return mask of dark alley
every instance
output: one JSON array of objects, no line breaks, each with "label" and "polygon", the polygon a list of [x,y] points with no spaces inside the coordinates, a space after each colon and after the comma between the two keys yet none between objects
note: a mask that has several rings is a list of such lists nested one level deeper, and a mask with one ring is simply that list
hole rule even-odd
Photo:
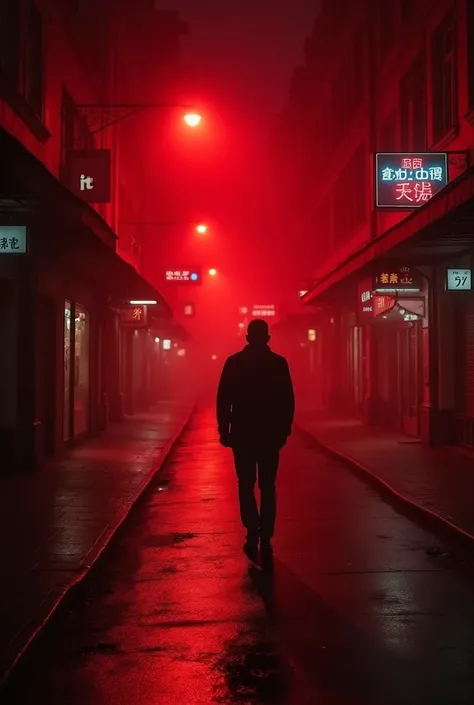
[{"label": "dark alley", "polygon": [[332,705],[422,703],[468,705],[474,697],[472,658],[474,604],[472,580],[459,571],[459,560],[452,556],[451,548],[395,511],[339,463],[331,460],[298,432],[283,454],[279,490],[280,512],[273,577],[249,567],[241,551],[241,531],[238,520],[236,490],[230,455],[215,446],[213,409],[199,409],[153,486],[144,505],[140,506],[99,567],[34,649],[33,664],[20,669],[8,701],[23,705],[76,703],[162,705],[180,700],[195,704],[264,702]]},{"label": "dark alley", "polygon": [[464,705],[474,704],[474,0],[1,0],[0,5],[0,527],[3,571],[0,589],[0,702],[9,705],[167,705],[180,699],[190,705],[279,703],[286,705]]}]

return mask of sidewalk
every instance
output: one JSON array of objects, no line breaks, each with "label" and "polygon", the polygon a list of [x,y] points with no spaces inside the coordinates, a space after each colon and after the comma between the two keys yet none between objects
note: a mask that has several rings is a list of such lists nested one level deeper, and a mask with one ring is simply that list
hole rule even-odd
[{"label": "sidewalk", "polygon": [[376,427],[369,427],[356,420],[325,418],[319,413],[304,411],[297,416],[297,425],[310,434],[324,447],[348,461],[351,465],[364,472],[371,481],[418,512],[451,532],[468,534],[474,543],[474,459],[454,449],[426,449],[419,441],[402,433]]},{"label": "sidewalk", "polygon": [[161,403],[149,413],[139,414],[111,427],[107,434],[75,448],[66,457],[52,461],[35,475],[13,478],[0,484],[0,529],[3,541],[3,566],[0,593],[0,682],[72,586],[82,579],[99,556],[138,498],[164,461],[171,447],[190,417],[193,404],[180,401]]}]

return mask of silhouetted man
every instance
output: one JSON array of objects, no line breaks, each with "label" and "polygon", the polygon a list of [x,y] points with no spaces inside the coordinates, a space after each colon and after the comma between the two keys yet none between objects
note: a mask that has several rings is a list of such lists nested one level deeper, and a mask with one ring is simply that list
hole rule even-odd
[{"label": "silhouetted man", "polygon": [[[247,337],[248,345],[241,351],[229,357],[224,364],[217,395],[217,419],[220,442],[223,446],[232,448],[238,480],[241,520],[248,533],[243,550],[252,561],[257,561],[259,540],[262,561],[271,562],[272,552],[271,540],[273,536],[276,514],[276,491],[275,486],[280,452],[291,432],[295,404],[293,387],[288,364],[285,358],[273,352],[268,345],[270,338],[267,322],[263,320],[254,320],[248,326]],[[259,514],[254,492],[257,475],[257,467],[261,501]]]}]

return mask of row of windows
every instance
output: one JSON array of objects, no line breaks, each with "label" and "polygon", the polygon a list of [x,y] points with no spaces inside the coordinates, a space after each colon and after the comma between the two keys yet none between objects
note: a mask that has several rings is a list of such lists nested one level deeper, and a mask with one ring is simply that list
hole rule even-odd
[{"label": "row of windows", "polygon": [[320,203],[313,217],[311,227],[308,234],[307,250],[309,259],[313,262],[325,256],[334,248],[348,240],[353,233],[366,222],[368,215],[369,190],[368,167],[368,151],[366,142],[360,144],[341,173],[333,189]]},{"label": "row of windows", "polygon": [[[400,83],[399,92],[399,138],[397,134],[397,116],[394,112],[389,116],[379,132],[378,147],[382,150],[399,149],[403,151],[422,151],[428,148],[428,118],[426,53],[423,49],[416,57]],[[432,36],[431,49],[432,135],[431,143],[436,144],[458,123],[457,54],[457,46],[456,39],[457,23],[454,11],[450,11]],[[470,97],[470,107],[474,107],[474,47],[468,26],[468,46],[473,55],[468,68],[473,86]],[[471,27],[474,32],[474,8]]]},{"label": "row of windows", "polygon": [[44,65],[43,46],[43,35],[42,18],[33,0],[3,0],[0,16],[0,74],[8,89],[12,90],[22,97],[38,118],[43,119],[43,98],[44,92],[43,69]]}]

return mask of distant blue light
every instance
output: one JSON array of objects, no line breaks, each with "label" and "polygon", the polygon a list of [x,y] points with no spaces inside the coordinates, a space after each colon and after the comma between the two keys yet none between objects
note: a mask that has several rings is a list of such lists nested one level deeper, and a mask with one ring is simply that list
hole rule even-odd
[{"label": "distant blue light", "polygon": [[198,278],[198,274],[194,272],[192,274],[191,272],[190,278],[192,281],[196,281]]}]

